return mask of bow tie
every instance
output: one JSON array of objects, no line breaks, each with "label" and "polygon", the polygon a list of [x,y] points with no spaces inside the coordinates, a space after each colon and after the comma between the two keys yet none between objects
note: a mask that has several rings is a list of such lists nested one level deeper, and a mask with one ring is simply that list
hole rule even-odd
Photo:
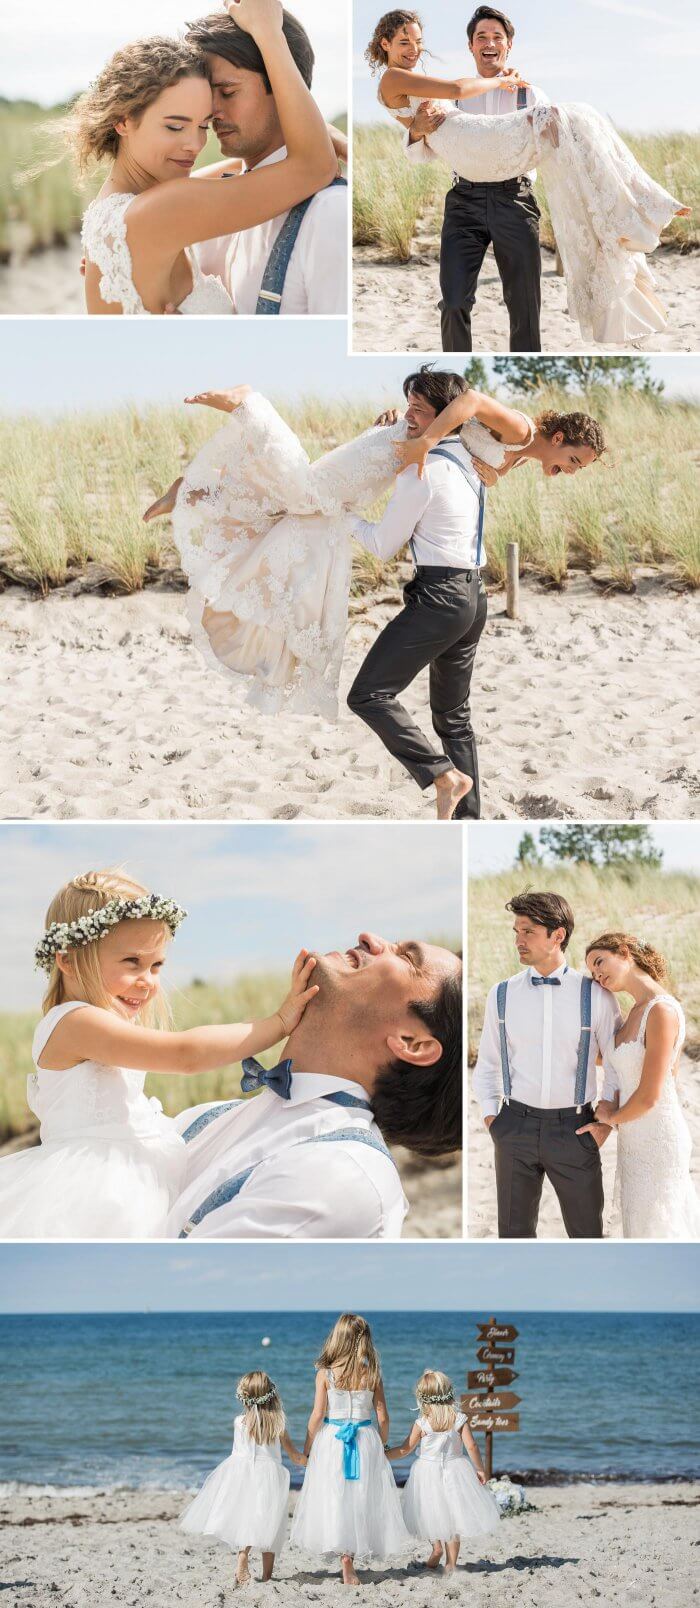
[{"label": "bow tie", "polygon": [[270,1089],[282,1099],[290,1100],[292,1077],[292,1060],[287,1059],[270,1069],[266,1069],[253,1057],[242,1060],[243,1074],[241,1081],[242,1092],[247,1093],[264,1086]]},{"label": "bow tie", "polygon": [[561,979],[553,976],[549,977],[545,977],[537,975],[533,975],[531,978],[532,985],[535,986],[542,985],[557,986],[561,986]]}]

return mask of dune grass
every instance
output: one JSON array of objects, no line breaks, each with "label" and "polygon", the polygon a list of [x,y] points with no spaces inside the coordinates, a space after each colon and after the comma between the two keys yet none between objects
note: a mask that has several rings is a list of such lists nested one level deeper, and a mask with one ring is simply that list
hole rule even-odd
[{"label": "dune grass", "polygon": [[[0,562],[44,593],[96,563],[116,591],[135,592],[145,585],[152,566],[173,568],[178,563],[167,520],[143,526],[141,516],[148,503],[165,489],[221,421],[214,412],[181,406],[76,414],[51,423],[24,417],[0,419]],[[522,568],[552,585],[562,585],[572,564],[589,568],[602,564],[612,584],[631,587],[639,564],[669,567],[682,585],[700,586],[700,496],[695,458],[700,408],[600,386],[578,399],[550,390],[528,400],[528,409],[578,405],[598,416],[611,446],[610,457],[572,479],[545,480],[535,465],[518,468],[489,492],[486,531],[489,582],[503,584],[508,542],[519,541]],[[374,400],[328,401],[303,395],[295,405],[278,404],[312,459],[367,427],[379,409]],[[396,570],[357,548],[353,568],[353,594],[372,591],[384,584]],[[379,503],[367,512],[372,519],[382,512]]]},{"label": "dune grass", "polygon": [[[397,130],[383,125],[357,125],[353,137],[353,176],[354,244],[374,246],[403,263],[410,259],[417,222],[423,216],[428,226],[438,231],[441,224],[444,196],[451,183],[451,172],[441,163],[409,165],[401,150],[401,136]],[[641,136],[621,134],[647,172],[692,210],[688,218],[673,217],[662,236],[663,243],[682,249],[700,245],[700,161],[697,136],[687,133],[669,133]],[[555,243],[544,187],[538,177],[535,193],[542,213],[541,236],[543,244],[553,250]]]},{"label": "dune grass", "polygon": [[556,890],[570,902],[577,924],[566,956],[576,968],[583,968],[585,945],[604,931],[623,930],[658,947],[668,963],[670,988],[681,1000],[688,1022],[688,1044],[700,1047],[700,926],[696,917],[700,899],[700,877],[639,866],[619,871],[588,866],[556,865],[517,870],[470,878],[468,912],[468,1036],[470,1064],[476,1057],[488,990],[500,980],[514,974],[519,968],[512,941],[512,917],[504,908],[510,897],[529,886],[545,891]]}]

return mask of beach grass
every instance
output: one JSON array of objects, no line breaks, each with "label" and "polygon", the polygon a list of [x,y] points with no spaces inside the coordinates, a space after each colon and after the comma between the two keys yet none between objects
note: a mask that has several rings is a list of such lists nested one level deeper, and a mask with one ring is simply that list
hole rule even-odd
[{"label": "beach grass", "polygon": [[670,988],[682,1002],[688,1023],[688,1044],[700,1051],[700,929],[696,915],[700,900],[700,876],[633,865],[620,870],[585,865],[562,864],[522,868],[470,878],[468,899],[469,1007],[468,1043],[470,1064],[476,1058],[487,992],[495,983],[516,973],[518,964],[513,945],[511,915],[504,908],[510,897],[528,887],[557,892],[570,901],[577,923],[566,955],[572,966],[583,969],[586,944],[605,931],[626,931],[660,950],[668,964]]},{"label": "beach grass", "polygon": [[[410,261],[418,221],[424,219],[426,231],[439,232],[445,194],[451,183],[451,174],[443,163],[409,164],[401,150],[401,134],[393,127],[373,125],[356,125],[353,136],[353,173],[354,245],[371,246],[403,263]],[[700,245],[700,164],[697,136],[690,133],[661,133],[642,136],[621,134],[647,172],[691,209],[689,218],[674,217],[662,234],[662,244],[682,249]],[[538,177],[535,189],[542,216],[541,235],[542,244],[553,251],[555,243],[544,187]]]}]

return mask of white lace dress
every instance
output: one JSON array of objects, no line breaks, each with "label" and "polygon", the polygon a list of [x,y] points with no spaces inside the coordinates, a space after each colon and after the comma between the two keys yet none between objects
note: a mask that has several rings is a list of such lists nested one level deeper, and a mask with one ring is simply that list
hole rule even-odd
[{"label": "white lace dress", "polygon": [[617,1129],[617,1164],[611,1232],[629,1239],[694,1241],[700,1238],[700,1203],[690,1172],[692,1141],[680,1103],[674,1069],[686,1033],[682,1006],[669,994],[659,994],[646,1006],[636,1039],[609,1045],[604,1057],[604,1066],[620,1094],[620,1106],[624,1106],[639,1086],[645,1055],[645,1030],[650,1009],[662,1001],[674,1008],[678,1018],[678,1030],[659,1101],[649,1112]]},{"label": "white lace dress", "polygon": [[[135,198],[135,194],[115,192],[95,199],[87,208],[82,223],[82,242],[86,259],[95,264],[100,272],[100,293],[105,304],[120,304],[124,315],[149,315],[134,284],[131,254],[128,243],[126,217],[129,205]],[[185,252],[192,271],[193,288],[180,304],[178,310],[181,315],[220,315],[233,313],[233,302],[217,276],[204,274],[199,266],[195,252],[189,249]]]},{"label": "white lace dress", "polygon": [[58,1021],[65,1013],[82,1007],[77,1000],[53,1007],[41,1020],[35,1032],[32,1053],[36,1069],[27,1079],[27,1101],[40,1123],[40,1146],[0,1160],[0,1239],[145,1239],[162,1237],[169,1208],[178,1193],[184,1177],[186,1148],[171,1119],[164,1116],[159,1100],[144,1096],[145,1073],[83,1061],[61,1072],[37,1067]]},{"label": "white lace dress", "polygon": [[223,1541],[233,1550],[254,1547],[266,1552],[280,1553],[286,1538],[290,1474],[282,1464],[280,1441],[259,1445],[247,1433],[244,1414],[235,1418],[232,1454],[212,1471],[180,1519],[179,1528],[188,1533],[214,1536]]},{"label": "white lace dress", "polygon": [[530,445],[534,437],[536,428],[534,421],[516,409],[528,428],[528,436],[526,441],[515,445],[503,443],[493,434],[491,430],[477,419],[471,419],[462,428],[460,432],[461,443],[470,454],[497,469],[503,467],[509,455],[519,455],[523,453],[524,448]]},{"label": "white lace dress", "polygon": [[[291,1527],[290,1540],[293,1545],[308,1552],[335,1557],[347,1552],[358,1560],[401,1555],[410,1545],[410,1537],[403,1520],[399,1493],[378,1433],[373,1420],[373,1393],[369,1389],[347,1390],[336,1388],[331,1372],[327,1377],[328,1400],[327,1413],[328,1420],[314,1440]],[[344,1441],[338,1437],[342,1425],[356,1425],[357,1475],[353,1478],[346,1478]]]},{"label": "white lace dress", "polygon": [[411,1534],[417,1538],[433,1541],[481,1536],[497,1529],[500,1523],[499,1508],[491,1492],[480,1484],[475,1471],[463,1448],[460,1432],[468,1419],[460,1411],[451,1430],[435,1431],[425,1416],[418,1419],[421,1436],[403,1496],[404,1519]]},{"label": "white lace dress", "polygon": [[[530,112],[516,111],[501,116],[471,115],[448,105],[445,120],[425,143],[459,176],[474,182],[502,182],[538,168],[546,191],[554,233],[566,280],[570,315],[578,321],[582,337],[606,345],[640,340],[667,327],[666,315],[655,293],[655,281],[644,255],[657,249],[662,231],[682,204],[646,173],[607,119],[587,104],[571,103],[558,107],[559,146],[555,148],[543,134],[552,116],[552,107],[539,105]],[[411,98],[410,109],[416,111],[420,98]]]},{"label": "white lace dress", "polygon": [[405,424],[370,430],[311,463],[301,443],[264,397],[252,393],[199,452],[184,474],[173,517],[173,534],[189,584],[186,607],[194,641],[211,667],[235,678],[245,687],[248,702],[268,715],[286,709],[336,718],[337,690],[346,630],[351,564],[350,535],[355,517],[392,485],[396,470],[391,443],[406,436]]}]

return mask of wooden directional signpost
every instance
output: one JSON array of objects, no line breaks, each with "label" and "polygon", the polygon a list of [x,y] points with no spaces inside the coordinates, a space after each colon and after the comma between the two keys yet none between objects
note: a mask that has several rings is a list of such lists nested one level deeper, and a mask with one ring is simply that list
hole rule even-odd
[{"label": "wooden directional signpost", "polygon": [[518,1336],[518,1330],[512,1325],[498,1323],[494,1317],[487,1322],[478,1324],[477,1360],[481,1366],[467,1373],[468,1394],[462,1397],[461,1404],[472,1432],[485,1434],[485,1469],[487,1478],[491,1478],[493,1471],[493,1433],[519,1431],[519,1413],[515,1411],[521,1399],[515,1392],[503,1388],[519,1377],[513,1366],[515,1355],[514,1343]]}]

